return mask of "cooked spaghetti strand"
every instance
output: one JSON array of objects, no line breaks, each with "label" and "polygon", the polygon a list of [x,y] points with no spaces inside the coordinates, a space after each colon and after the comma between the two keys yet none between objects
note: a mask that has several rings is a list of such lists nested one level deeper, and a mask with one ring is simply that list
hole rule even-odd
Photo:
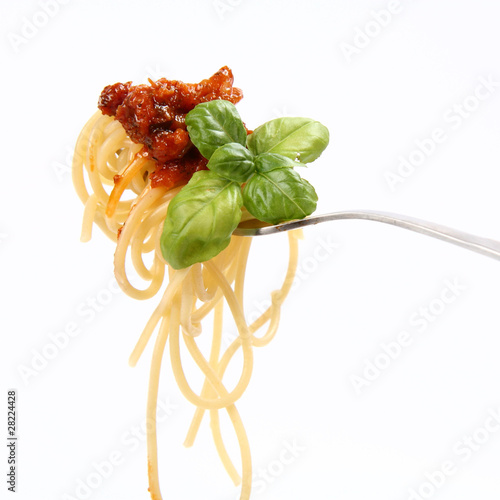
[{"label": "cooked spaghetti strand", "polygon": [[[170,202],[183,186],[170,189],[151,186],[150,174],[155,171],[156,163],[141,154],[145,146],[132,141],[118,122],[98,111],[85,125],[78,139],[73,160],[72,178],[78,195],[85,205],[81,237],[82,241],[89,241],[94,223],[116,244],[114,262],[116,278],[120,286],[129,296],[139,300],[149,299],[162,290],[162,295],[130,355],[129,364],[135,367],[153,334],[157,331],[151,362],[147,404],[147,437],[148,471],[151,499],[161,500],[158,460],[156,413],[162,359],[168,341],[170,362],[175,381],[186,399],[196,406],[184,443],[192,447],[207,410],[209,418],[209,426],[220,461],[234,484],[241,484],[240,500],[249,500],[251,490],[252,468],[249,443],[243,423],[235,405],[249,385],[253,368],[254,347],[261,347],[270,342],[276,333],[283,301],[290,292],[297,266],[298,231],[289,232],[289,262],[282,285],[271,294],[271,305],[259,318],[249,325],[245,317],[244,294],[247,266],[251,245],[251,238],[232,237],[229,246],[212,260],[181,270],[173,270],[164,259],[160,243],[163,225]],[[226,445],[225,429],[221,422],[221,410],[226,410],[238,444],[240,457],[232,457]],[[195,391],[190,384],[191,374],[184,366],[183,359],[187,354],[204,377],[202,387]],[[223,340],[224,312],[226,305],[238,334],[225,348]],[[198,339],[210,334],[209,353],[205,356]],[[202,321],[213,312],[213,328],[202,329]],[[227,383],[230,365],[238,370],[230,388]],[[242,221],[252,217],[244,209]],[[138,279],[146,284],[141,287],[135,284]],[[266,325],[264,333],[256,335]]]}]

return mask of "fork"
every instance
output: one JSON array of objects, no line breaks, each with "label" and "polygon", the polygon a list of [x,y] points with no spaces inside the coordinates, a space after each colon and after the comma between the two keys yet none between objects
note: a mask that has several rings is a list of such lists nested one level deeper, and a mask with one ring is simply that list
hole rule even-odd
[{"label": "fork", "polygon": [[233,234],[239,236],[258,236],[274,234],[334,220],[356,219],[376,221],[392,225],[413,231],[442,240],[478,253],[500,260],[500,242],[468,233],[439,224],[409,216],[386,212],[366,210],[336,212],[308,217],[303,219],[286,222],[276,225],[267,225],[255,219],[243,222],[237,227]]}]

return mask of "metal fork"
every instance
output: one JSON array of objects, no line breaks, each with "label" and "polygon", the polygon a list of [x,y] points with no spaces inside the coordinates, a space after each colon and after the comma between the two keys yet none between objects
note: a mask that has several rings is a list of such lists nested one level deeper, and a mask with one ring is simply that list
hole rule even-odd
[{"label": "metal fork", "polygon": [[500,241],[481,237],[445,226],[435,223],[404,215],[367,210],[357,210],[355,211],[345,211],[313,216],[304,219],[282,223],[277,225],[264,225],[261,221],[252,220],[241,223],[233,234],[239,236],[257,236],[273,234],[316,224],[335,220],[352,219],[370,220],[385,223],[413,231],[442,240],[478,253],[500,260]]}]

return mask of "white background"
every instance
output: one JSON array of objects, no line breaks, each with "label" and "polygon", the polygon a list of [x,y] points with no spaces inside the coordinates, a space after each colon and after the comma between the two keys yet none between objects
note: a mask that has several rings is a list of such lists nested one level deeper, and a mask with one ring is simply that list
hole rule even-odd
[{"label": "white background", "polygon": [[[305,175],[316,186],[320,200],[318,213],[355,208],[379,209],[412,215],[500,240],[500,88],[498,84],[478,102],[473,96],[482,79],[500,83],[498,4],[489,0],[461,1],[266,1],[262,0],[73,2],[2,1],[1,133],[3,148],[0,218],[2,415],[6,415],[6,388],[18,390],[18,492],[4,498],[51,500],[77,499],[147,500],[146,450],[142,433],[151,345],[135,370],[128,367],[127,358],[156,301],[137,302],[111,290],[113,245],[96,231],[90,244],[79,243],[82,207],[72,188],[69,170],[71,150],[82,126],[95,109],[97,98],[103,86],[119,81],[145,82],[149,76],[197,82],[228,64],[245,96],[238,109],[249,128],[280,115],[311,116],[329,127],[332,145]],[[495,425],[483,430],[491,412],[500,411],[500,320],[497,313],[500,296],[500,264],[492,259],[413,233],[371,222],[347,221],[307,229],[301,249],[300,279],[284,308],[278,338],[257,353],[253,383],[238,405],[251,441],[256,478],[254,499],[405,500],[413,497],[460,500],[500,498],[500,433]],[[159,433],[161,483],[165,498],[234,500],[238,494],[218,462],[205,420],[193,450],[181,446],[193,410],[177,391],[166,359],[159,396],[172,405]],[[256,310],[279,282],[285,246],[280,238],[256,241],[247,309]],[[416,141],[427,141],[439,127],[447,138],[392,190],[385,177],[417,148]],[[369,363],[387,361],[382,345],[395,341],[404,330],[412,341],[380,373],[366,372]],[[54,350],[54,338],[76,324],[79,334]],[[372,374],[369,382],[357,392],[352,379]],[[460,284],[459,291],[451,295],[446,280]],[[446,460],[454,473],[436,474]],[[6,471],[6,448],[2,447],[0,471]],[[429,305],[433,312],[427,321],[418,318]],[[466,118],[457,119],[458,107],[466,104]],[[89,313],[91,300],[97,300],[98,312]],[[428,473],[440,487],[426,484]],[[114,457],[113,470],[102,464]],[[295,445],[295,455],[282,452]],[[8,486],[2,478],[2,499]]]}]

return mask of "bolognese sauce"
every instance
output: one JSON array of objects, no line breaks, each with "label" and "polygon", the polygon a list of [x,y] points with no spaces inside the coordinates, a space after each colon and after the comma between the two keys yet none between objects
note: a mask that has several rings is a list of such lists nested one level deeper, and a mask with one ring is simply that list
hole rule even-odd
[{"label": "bolognese sauce", "polygon": [[241,89],[233,87],[234,78],[231,70],[225,65],[212,76],[196,84],[187,84],[180,81],[162,78],[149,84],[134,85],[130,82],[113,84],[104,88],[99,98],[98,107],[104,115],[114,116],[121,124],[132,141],[143,144],[144,148],[141,154],[155,161],[157,165],[156,170],[150,176],[152,187],[162,186],[170,188],[187,182],[195,171],[206,169],[207,161],[190,141],[185,122],[185,115],[198,104],[218,99],[228,100],[235,105],[243,96]]}]

